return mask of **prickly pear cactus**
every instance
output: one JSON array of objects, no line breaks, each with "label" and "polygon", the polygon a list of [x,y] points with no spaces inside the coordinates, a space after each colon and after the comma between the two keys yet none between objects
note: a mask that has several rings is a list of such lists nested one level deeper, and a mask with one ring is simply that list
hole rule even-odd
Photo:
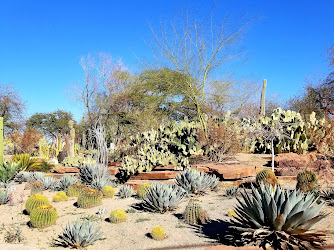
[{"label": "prickly pear cactus", "polygon": [[192,225],[198,225],[199,223],[204,224],[208,221],[209,221],[209,218],[207,213],[202,207],[200,201],[199,201],[195,199],[191,199],[188,204],[183,214],[183,217],[186,223]]},{"label": "prickly pear cactus", "polygon": [[45,196],[38,194],[33,194],[35,195],[31,195],[27,200],[25,204],[25,208],[28,214],[29,212],[29,215],[31,211],[36,207],[42,205],[48,205],[50,204],[49,200]]},{"label": "prickly pear cactus", "polygon": [[304,192],[307,192],[315,190],[317,187],[317,181],[318,179],[316,174],[311,170],[306,170],[299,172],[297,175],[297,182],[296,189],[299,189]]},{"label": "prickly pear cactus", "polygon": [[102,199],[103,195],[102,194],[99,190],[87,188],[83,190],[79,196],[77,202],[78,207],[83,208],[89,208],[101,205],[102,203]]},{"label": "prickly pear cactus", "polygon": [[32,226],[36,228],[43,228],[48,227],[56,223],[56,221],[58,218],[58,214],[56,210],[53,206],[47,204],[45,205],[41,205],[33,209],[30,214],[30,221]]},{"label": "prickly pear cactus", "polygon": [[103,187],[101,191],[102,191],[103,196],[107,198],[112,198],[115,194],[115,189],[113,187],[109,186],[104,186],[106,187]]},{"label": "prickly pear cactus", "polygon": [[274,186],[279,184],[278,180],[275,174],[272,170],[268,169],[263,169],[265,170],[261,170],[256,176],[256,181],[257,185],[260,185],[260,183],[268,184]]},{"label": "prickly pear cactus", "polygon": [[152,228],[151,233],[150,233],[153,239],[156,240],[160,241],[166,239],[167,237],[165,230],[160,226],[156,226]]},{"label": "prickly pear cactus", "polygon": [[67,195],[71,197],[79,197],[79,196],[81,193],[86,187],[84,184],[77,183],[73,183],[75,184],[70,185],[67,190]]},{"label": "prickly pear cactus", "polygon": [[109,218],[110,220],[110,222],[114,223],[118,223],[125,222],[127,219],[127,214],[124,210],[118,209],[116,209],[112,211]]}]

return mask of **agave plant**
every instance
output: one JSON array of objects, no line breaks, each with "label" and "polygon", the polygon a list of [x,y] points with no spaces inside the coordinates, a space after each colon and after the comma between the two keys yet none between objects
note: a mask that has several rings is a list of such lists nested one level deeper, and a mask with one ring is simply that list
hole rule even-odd
[{"label": "agave plant", "polygon": [[14,179],[15,181],[20,183],[29,181],[31,178],[31,172],[26,171],[22,171],[18,173],[17,173]]},{"label": "agave plant", "polygon": [[243,201],[238,199],[238,203],[235,209],[237,216],[233,218],[231,228],[236,229],[241,235],[241,242],[248,244],[255,244],[264,248],[267,244],[271,245],[274,249],[308,249],[312,246],[318,246],[322,244],[324,240],[321,234],[311,233],[306,233],[314,224],[324,218],[328,214],[319,213],[324,203],[317,204],[317,198],[311,193],[306,194],[300,191],[296,190],[291,191],[285,190],[278,186],[271,186],[267,184],[261,184],[258,189],[252,186],[252,198],[245,192],[241,193]]},{"label": "agave plant", "polygon": [[131,196],[134,190],[132,187],[132,186],[127,185],[123,185],[120,189],[118,195],[121,198],[127,198]]},{"label": "agave plant", "polygon": [[3,204],[5,204],[9,202],[9,195],[7,189],[3,189],[5,190],[0,190],[0,205]]},{"label": "agave plant", "polygon": [[13,162],[8,162],[6,163],[1,163],[0,166],[0,182],[6,187],[7,187],[10,181],[14,179],[14,178],[17,173],[19,167],[19,163]]},{"label": "agave plant", "polygon": [[88,220],[78,220],[75,222],[69,222],[64,229],[64,231],[59,235],[57,239],[55,239],[54,244],[60,246],[78,248],[84,248],[88,246],[93,244],[102,237],[102,233],[100,231],[101,227],[95,227],[94,223]]},{"label": "agave plant", "polygon": [[43,172],[39,172],[35,171],[37,172],[32,172],[30,176],[30,180],[33,180],[39,182],[43,182],[41,181],[45,178],[46,174]]},{"label": "agave plant", "polygon": [[236,196],[239,190],[239,188],[235,186],[230,186],[232,187],[226,187],[225,190],[225,195],[228,196]]},{"label": "agave plant", "polygon": [[47,176],[42,179],[41,178],[41,182],[43,186],[43,188],[47,190],[47,189],[55,191],[53,190],[55,190],[59,187],[59,183],[56,178],[49,176]]},{"label": "agave plant", "polygon": [[215,176],[208,174],[204,173],[203,171],[199,171],[195,169],[186,169],[178,175],[176,177],[176,184],[183,188],[188,194],[202,194],[209,190],[213,190],[218,188],[219,183],[219,179]]},{"label": "agave plant", "polygon": [[143,199],[143,203],[145,208],[152,211],[158,211],[161,213],[165,213],[165,212],[170,210],[174,210],[178,204],[182,199],[185,195],[185,191],[181,188],[178,186],[174,184],[160,183],[151,183],[150,188],[147,188],[146,193],[146,195]]},{"label": "agave plant", "polygon": [[92,188],[100,190],[105,186],[110,185],[111,180],[110,179],[110,174],[108,168],[101,164],[88,164],[85,166],[80,168],[80,179],[82,183]]},{"label": "agave plant", "polygon": [[77,177],[73,176],[65,175],[66,176],[62,176],[59,182],[59,188],[60,190],[64,190],[66,191],[69,186],[73,184],[78,182],[79,181]]}]

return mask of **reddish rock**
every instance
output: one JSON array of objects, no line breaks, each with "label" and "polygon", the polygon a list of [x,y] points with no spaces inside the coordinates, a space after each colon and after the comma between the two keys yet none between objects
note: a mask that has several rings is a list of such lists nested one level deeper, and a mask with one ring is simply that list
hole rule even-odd
[{"label": "reddish rock", "polygon": [[111,162],[113,163],[108,163],[108,167],[120,167],[121,166],[121,162]]},{"label": "reddish rock", "polygon": [[165,166],[158,166],[154,167],[153,171],[160,170],[158,171],[163,170],[172,170],[172,172],[175,168],[175,166],[173,165],[169,165]]},{"label": "reddish rock", "polygon": [[135,176],[131,176],[130,180],[166,180],[171,179],[176,177],[179,173],[178,171],[152,171],[150,172],[144,172],[139,174]]},{"label": "reddish rock", "polygon": [[60,167],[53,169],[52,172],[61,174],[68,173],[79,173],[79,169],[75,167]]},{"label": "reddish rock", "polygon": [[118,167],[109,167],[108,170],[109,168],[109,173],[112,175],[116,175],[118,173],[119,169]]},{"label": "reddish rock", "polygon": [[281,168],[288,167],[292,167],[296,168],[305,167],[312,161],[316,160],[317,159],[315,155],[314,154],[310,155],[311,154],[305,155],[299,155],[295,153],[285,153],[283,154],[278,154],[275,158],[275,167]]},{"label": "reddish rock", "polygon": [[49,173],[48,175],[53,177],[57,179],[59,179],[64,176],[67,175],[74,176],[78,176],[78,173],[67,173],[63,174],[55,173]]},{"label": "reddish rock", "polygon": [[196,169],[200,171],[209,172],[210,172],[210,169],[207,167],[200,166],[196,166]]},{"label": "reddish rock", "polygon": [[124,184],[127,185],[132,186],[134,190],[137,190],[140,185],[142,184],[153,183],[151,182],[160,183],[171,183],[171,184],[175,183],[175,180],[173,179],[169,179],[171,180],[165,180],[161,181],[155,180],[129,180]]}]

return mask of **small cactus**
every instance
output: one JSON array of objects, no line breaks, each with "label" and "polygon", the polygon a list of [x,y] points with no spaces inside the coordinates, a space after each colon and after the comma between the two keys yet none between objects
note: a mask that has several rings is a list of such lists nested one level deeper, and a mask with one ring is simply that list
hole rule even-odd
[{"label": "small cactus", "polygon": [[99,190],[87,188],[83,190],[78,198],[77,203],[78,207],[83,208],[89,208],[101,205],[102,203],[102,194]]},{"label": "small cactus", "polygon": [[36,228],[44,228],[52,225],[56,223],[56,221],[58,218],[58,214],[55,208],[52,206],[48,204],[44,205],[41,205],[33,209],[30,214],[30,221],[32,226]]},{"label": "small cactus", "polygon": [[307,192],[315,190],[317,187],[317,175],[311,170],[306,170],[299,172],[297,175],[297,182],[296,189],[299,189],[304,192]]},{"label": "small cactus", "polygon": [[263,169],[265,170],[261,170],[256,176],[256,181],[257,185],[260,185],[260,183],[268,184],[273,186],[277,185],[275,186],[279,185],[278,179],[277,178],[275,174],[272,170],[268,169]]},{"label": "small cactus", "polygon": [[73,183],[75,184],[70,185],[67,190],[67,195],[71,197],[79,197],[79,196],[81,193],[86,187],[84,184],[77,183]]},{"label": "small cactus", "polygon": [[33,194],[35,195],[31,195],[27,200],[25,204],[25,208],[28,213],[30,214],[31,211],[36,207],[40,205],[49,205],[50,203],[48,199],[44,196],[39,194]]},{"label": "small cactus", "polygon": [[199,201],[195,199],[191,199],[188,204],[183,214],[184,219],[187,224],[194,225],[198,225],[199,221],[202,225],[203,224],[210,220],[209,219],[207,212],[203,209]]},{"label": "small cactus", "polygon": [[163,228],[160,226],[155,226],[151,231],[151,235],[154,240],[163,240],[167,238],[167,236],[165,232],[164,228]]},{"label": "small cactus", "polygon": [[137,192],[138,197],[143,198],[141,199],[145,198],[147,190],[148,189],[150,188],[150,184],[142,184],[138,187]]},{"label": "small cactus", "polygon": [[125,222],[127,219],[127,214],[124,210],[118,209],[113,210],[110,214],[110,218],[109,218],[112,223],[118,223]]},{"label": "small cactus", "polygon": [[115,194],[115,189],[113,187],[109,186],[106,186],[102,188],[102,193],[104,197],[108,198],[112,198]]},{"label": "small cactus", "polygon": [[64,201],[68,201],[69,199],[65,192],[64,191],[60,191],[56,193],[56,196],[60,196],[63,202]]},{"label": "small cactus", "polygon": [[127,185],[123,185],[120,189],[118,194],[120,198],[127,198],[131,196],[133,192],[133,190],[132,186]]},{"label": "small cactus", "polygon": [[43,194],[43,190],[44,190],[43,186],[41,182],[36,182],[38,181],[34,182],[31,185],[31,195],[35,194],[39,194],[41,195]]},{"label": "small cactus", "polygon": [[59,202],[64,201],[61,199],[63,198],[58,195],[54,195],[52,198],[53,201],[55,202]]}]

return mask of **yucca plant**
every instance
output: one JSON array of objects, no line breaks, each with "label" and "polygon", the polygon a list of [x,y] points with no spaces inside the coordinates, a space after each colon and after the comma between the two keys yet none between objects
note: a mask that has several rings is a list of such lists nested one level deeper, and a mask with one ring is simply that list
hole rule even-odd
[{"label": "yucca plant", "polygon": [[66,226],[63,231],[53,243],[58,246],[78,248],[85,248],[90,245],[92,245],[98,240],[102,237],[101,227],[95,227],[94,223],[88,220],[78,220],[75,222],[69,222]]},{"label": "yucca plant", "polygon": [[132,187],[132,186],[127,185],[123,185],[120,189],[118,193],[118,196],[121,198],[126,198],[131,197],[132,194],[134,190]]},{"label": "yucca plant", "polygon": [[213,190],[218,188],[219,183],[219,179],[215,176],[211,175],[195,169],[186,169],[178,175],[176,176],[175,181],[176,179],[176,184],[183,188],[188,194],[202,194],[209,190]]},{"label": "yucca plant", "polygon": [[178,186],[174,184],[160,183],[151,183],[150,188],[147,188],[146,196],[143,198],[143,202],[144,206],[145,207],[149,210],[154,211],[159,211],[160,213],[164,213],[170,210],[174,210],[178,204],[183,198],[186,194],[184,190]]},{"label": "yucca plant", "polygon": [[12,157],[12,159],[13,161],[19,163],[19,170],[21,171],[25,171],[30,169],[31,168],[35,168],[40,166],[41,164],[41,162],[36,158],[31,158],[29,154],[17,154]]},{"label": "yucca plant", "polygon": [[246,191],[242,193],[243,201],[238,199],[238,203],[235,209],[237,216],[232,219],[232,228],[237,230],[241,236],[241,241],[245,244],[254,244],[264,248],[268,244],[275,249],[308,249],[312,246],[319,246],[325,241],[321,238],[322,234],[310,233],[306,233],[314,224],[324,218],[327,214],[319,213],[324,203],[317,204],[317,198],[311,193],[306,194],[298,190],[289,191],[285,190],[278,186],[273,186],[266,184],[260,184],[259,188],[252,187],[252,197],[249,196]]}]

